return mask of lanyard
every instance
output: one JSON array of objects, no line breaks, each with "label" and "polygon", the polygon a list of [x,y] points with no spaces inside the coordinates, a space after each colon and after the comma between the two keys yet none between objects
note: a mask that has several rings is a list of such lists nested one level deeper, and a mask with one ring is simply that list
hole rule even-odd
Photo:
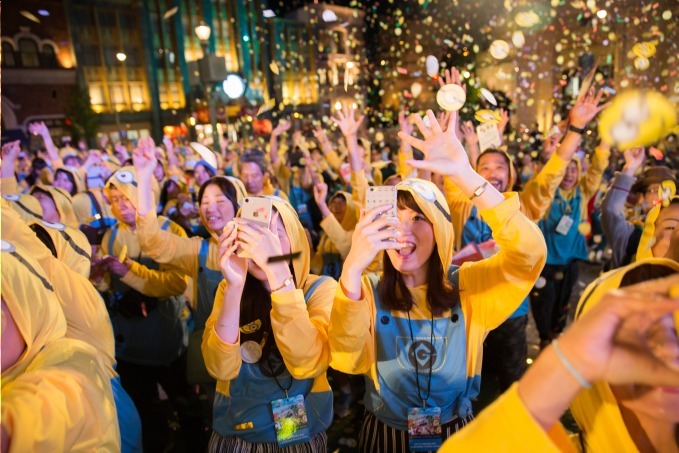
[{"label": "lanyard", "polygon": [[[267,363],[268,365],[272,375],[277,385],[285,394],[286,399],[288,399],[288,392],[292,386],[293,382],[293,378],[291,374],[290,379],[289,385],[285,388],[281,385],[277,377],[278,373],[275,373],[272,365],[270,359],[271,354],[270,354],[268,355],[267,356]],[[282,358],[281,356],[281,360],[283,360]],[[283,363],[284,365],[284,360]]]},{"label": "lanyard", "polygon": [[[416,380],[418,395],[419,399],[421,399],[423,403],[423,408],[426,408],[426,402],[430,396],[431,386],[431,380],[433,369],[433,363],[431,363],[431,355],[430,358],[430,364],[428,376],[427,391],[426,395],[424,397],[422,394],[419,381],[419,363],[415,354],[415,361]],[[433,349],[434,331],[434,316],[432,310],[431,319],[431,323],[430,344]],[[415,342],[414,338],[409,310],[407,312],[409,330],[410,330],[411,343],[411,347]]]}]

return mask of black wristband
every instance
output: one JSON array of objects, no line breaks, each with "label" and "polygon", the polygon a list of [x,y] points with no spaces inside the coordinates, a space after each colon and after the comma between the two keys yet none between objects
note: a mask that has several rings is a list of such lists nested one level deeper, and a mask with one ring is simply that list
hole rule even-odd
[{"label": "black wristband", "polygon": [[572,131],[581,135],[585,134],[586,130],[583,128],[578,128],[574,126],[571,124],[569,124],[568,129],[568,130]]}]

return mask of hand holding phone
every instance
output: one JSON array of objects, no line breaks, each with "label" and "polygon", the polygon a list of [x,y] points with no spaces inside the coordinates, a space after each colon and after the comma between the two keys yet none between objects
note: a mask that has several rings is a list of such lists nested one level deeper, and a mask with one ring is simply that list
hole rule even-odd
[{"label": "hand holding phone", "polygon": [[[273,204],[271,199],[262,197],[245,197],[243,201],[240,217],[265,228],[270,228]],[[239,247],[236,253],[237,256],[241,258],[254,258]]]},{"label": "hand holding phone", "polygon": [[382,215],[393,217],[396,217],[397,203],[397,188],[394,186],[371,186],[367,188],[365,209],[368,211],[376,207],[391,204],[392,208],[383,214],[375,218],[375,220],[379,219]]}]

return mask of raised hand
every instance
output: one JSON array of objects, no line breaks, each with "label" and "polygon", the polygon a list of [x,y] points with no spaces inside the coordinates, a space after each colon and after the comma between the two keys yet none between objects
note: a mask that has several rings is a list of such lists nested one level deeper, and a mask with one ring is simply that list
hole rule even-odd
[{"label": "raised hand", "polygon": [[457,112],[452,112],[447,129],[443,131],[432,111],[428,109],[427,116],[430,124],[428,128],[418,115],[413,115],[415,122],[424,138],[424,141],[399,131],[398,136],[407,143],[423,152],[426,157],[422,161],[411,160],[406,162],[414,168],[421,169],[448,176],[452,176],[464,170],[471,169],[469,159],[462,145],[456,136],[454,125],[457,120]]},{"label": "raised hand", "polygon": [[139,178],[145,177],[150,178],[152,177],[157,164],[157,160],[155,156],[155,148],[153,140],[146,140],[146,138],[141,138],[138,142],[136,147],[133,152],[133,164]]},{"label": "raised hand", "polygon": [[585,128],[592,119],[602,110],[609,106],[611,103],[607,103],[600,106],[598,105],[604,93],[603,89],[599,90],[599,92],[595,94],[594,88],[591,88],[587,94],[572,107],[569,114],[570,124],[578,128]]},{"label": "raised hand", "polygon": [[355,119],[355,110],[345,105],[342,110],[337,112],[337,117],[333,117],[331,118],[340,128],[344,136],[348,139],[352,137],[356,137],[359,129],[364,119],[364,115],[358,115]]},{"label": "raised hand", "polygon": [[349,273],[356,275],[360,278],[360,274],[368,267],[378,253],[383,250],[394,249],[400,248],[400,246],[396,241],[399,235],[398,229],[399,221],[396,217],[384,216],[376,218],[393,207],[390,205],[382,205],[362,213],[361,217],[354,230],[352,236],[351,249],[345,261],[344,268]]},{"label": "raised hand", "polygon": [[497,125],[497,126],[500,136],[502,136],[509,121],[509,117],[508,112],[504,109],[500,109],[500,114],[501,120]]},{"label": "raised hand", "polygon": [[320,183],[315,184],[313,188],[313,192],[314,198],[316,202],[319,207],[322,205],[326,205],[326,199],[328,192],[328,185],[322,182],[318,182]]},{"label": "raised hand", "polygon": [[44,122],[40,121],[41,122],[36,122],[30,123],[28,127],[28,131],[31,133],[40,135],[42,137],[46,137],[44,136],[49,135],[49,130],[45,124]]},{"label": "raised hand", "polygon": [[235,221],[229,221],[219,238],[219,261],[222,274],[228,285],[232,287],[243,287],[247,276],[248,263],[246,259],[240,258],[235,253],[239,245],[236,241],[238,233],[237,225]]},{"label": "raised hand", "polygon": [[280,241],[277,232],[277,223],[279,220],[278,212],[272,215],[270,228],[260,226],[242,218],[234,218],[238,225],[238,230],[237,239],[241,247],[246,254],[251,257],[253,262],[268,274],[275,263],[269,263],[269,258],[282,255],[283,253]]},{"label": "raised hand", "polygon": [[644,147],[637,147],[624,151],[625,164],[623,168],[622,172],[631,176],[635,175],[638,169],[642,167],[645,159],[645,152]]},{"label": "raised hand", "polygon": [[2,158],[3,162],[14,164],[18,158],[19,153],[21,149],[20,146],[20,141],[16,140],[2,145]]},{"label": "raised hand", "polygon": [[279,136],[284,132],[290,129],[292,123],[286,120],[281,120],[277,125],[272,131],[272,135]]},{"label": "raised hand", "polygon": [[460,124],[460,129],[462,137],[465,141],[467,143],[471,146],[478,144],[479,139],[477,134],[471,121],[467,121]]},{"label": "raised hand", "polygon": [[398,118],[399,124],[401,131],[408,135],[412,135],[412,134],[414,130],[414,125],[408,121],[408,119],[404,110],[400,110]]}]

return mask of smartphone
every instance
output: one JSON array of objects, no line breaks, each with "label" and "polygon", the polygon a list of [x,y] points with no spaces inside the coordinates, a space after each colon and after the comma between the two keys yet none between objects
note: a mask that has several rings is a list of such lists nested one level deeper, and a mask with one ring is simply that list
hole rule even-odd
[{"label": "smartphone", "polygon": [[[392,208],[383,215],[396,217],[397,203],[397,190],[396,186],[371,186],[367,188],[366,201],[365,207],[366,211],[386,204],[391,204]],[[382,216],[380,215],[376,219]]]},{"label": "smartphone", "polygon": [[[272,200],[267,198],[259,197],[244,197],[240,217],[246,219],[247,219],[256,224],[266,228],[270,228],[270,224],[272,212]],[[245,252],[240,246],[236,251],[236,255],[241,258],[253,258],[250,254]]]}]

